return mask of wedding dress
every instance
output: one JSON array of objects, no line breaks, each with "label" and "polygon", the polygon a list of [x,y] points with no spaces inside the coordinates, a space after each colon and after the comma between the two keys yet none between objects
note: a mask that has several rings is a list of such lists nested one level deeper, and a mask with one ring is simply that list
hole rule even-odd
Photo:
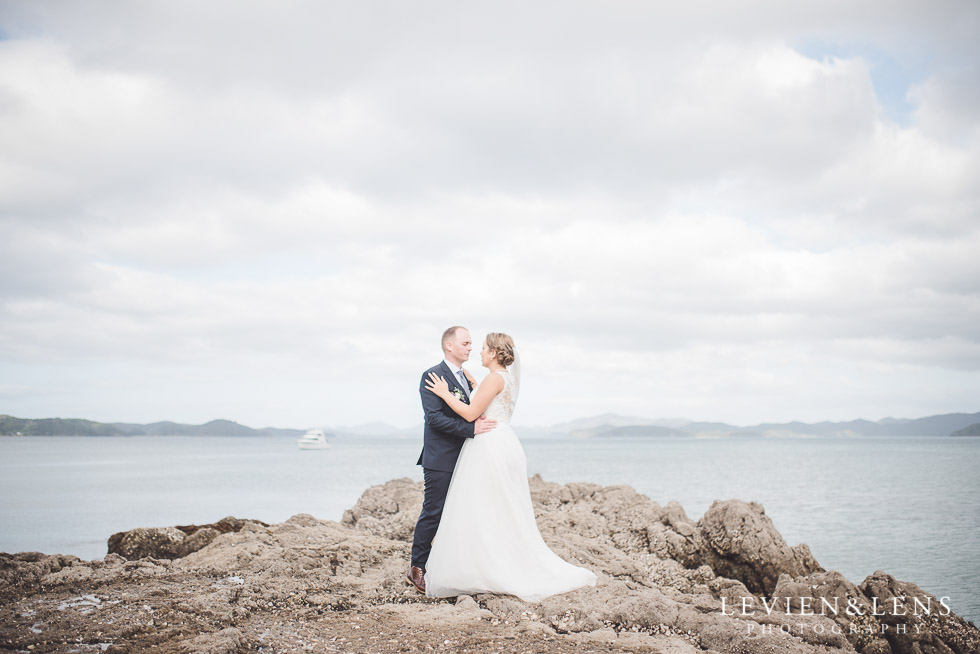
[{"label": "wedding dress", "polygon": [[549,596],[596,584],[596,575],[589,570],[567,562],[551,551],[541,536],[536,524],[529,489],[525,454],[510,422],[517,396],[517,384],[509,371],[499,371],[504,380],[504,388],[490,403],[485,415],[497,421],[496,428],[465,441],[456,464],[439,526],[426,567],[426,596],[431,597],[447,597],[488,592],[514,595],[528,602],[537,602]]}]

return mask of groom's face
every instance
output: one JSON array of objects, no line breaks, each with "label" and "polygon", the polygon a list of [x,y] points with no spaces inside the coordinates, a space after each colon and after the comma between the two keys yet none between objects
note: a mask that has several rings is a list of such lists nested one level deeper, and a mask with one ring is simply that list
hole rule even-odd
[{"label": "groom's face", "polygon": [[468,360],[472,346],[471,337],[468,331],[464,327],[456,330],[455,336],[447,341],[447,354],[459,364]]}]

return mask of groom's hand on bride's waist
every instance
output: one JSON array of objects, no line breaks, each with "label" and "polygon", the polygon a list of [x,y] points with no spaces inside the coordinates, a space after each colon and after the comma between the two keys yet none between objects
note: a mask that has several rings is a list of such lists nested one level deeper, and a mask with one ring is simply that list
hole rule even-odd
[{"label": "groom's hand on bride's waist", "polygon": [[496,420],[488,419],[482,416],[475,421],[474,430],[474,435],[481,434],[493,430],[496,426]]}]

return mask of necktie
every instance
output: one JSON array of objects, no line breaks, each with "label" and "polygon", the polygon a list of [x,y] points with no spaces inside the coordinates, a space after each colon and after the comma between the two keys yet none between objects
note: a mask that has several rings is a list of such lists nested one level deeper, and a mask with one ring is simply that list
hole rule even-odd
[{"label": "necktie", "polygon": [[469,388],[468,383],[462,369],[456,373],[461,382],[461,385],[467,398],[469,398]]}]

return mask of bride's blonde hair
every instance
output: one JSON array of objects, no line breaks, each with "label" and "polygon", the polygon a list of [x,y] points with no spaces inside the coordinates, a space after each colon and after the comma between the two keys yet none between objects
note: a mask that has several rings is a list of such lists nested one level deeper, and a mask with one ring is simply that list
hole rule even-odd
[{"label": "bride's blonde hair", "polygon": [[515,348],[513,340],[510,336],[504,333],[490,333],[486,335],[485,343],[489,349],[496,352],[496,359],[502,366],[507,367],[514,363],[515,357]]}]

